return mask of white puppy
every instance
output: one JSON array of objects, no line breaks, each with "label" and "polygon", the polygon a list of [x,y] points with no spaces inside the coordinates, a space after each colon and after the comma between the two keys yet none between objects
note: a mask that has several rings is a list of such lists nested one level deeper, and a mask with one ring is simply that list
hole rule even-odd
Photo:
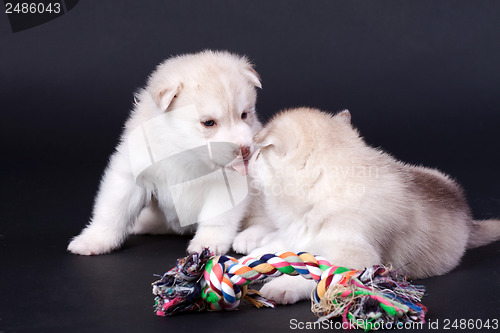
[{"label": "white puppy", "polygon": [[[121,246],[129,233],[157,233],[164,232],[185,233],[197,231],[189,246],[188,251],[197,251],[206,246],[218,254],[228,251],[248,204],[248,198],[231,198],[234,208],[214,217],[214,207],[228,198],[220,198],[221,193],[227,194],[227,189],[237,172],[244,174],[247,162],[253,151],[252,137],[262,127],[255,112],[256,87],[261,87],[258,75],[246,58],[225,52],[204,51],[200,53],[174,57],[161,63],[150,77],[146,87],[137,94],[135,106],[127,122],[119,144],[111,158],[103,177],[96,199],[92,219],[88,226],[69,243],[68,250],[75,254],[92,255],[107,253]],[[171,156],[160,163],[154,163],[141,174],[137,176],[136,141],[131,139],[138,133],[147,137],[147,147],[153,163],[152,146],[160,150],[159,157]],[[179,221],[180,215],[198,223],[197,227],[193,225],[183,226]],[[148,121],[156,127],[146,133],[144,129]],[[193,149],[199,142],[206,142],[206,146]],[[225,149],[223,155],[215,153]],[[239,154],[239,160],[231,162]],[[217,156],[222,157],[222,161],[217,161]],[[214,143],[227,143],[221,146]]]},{"label": "white puppy", "polygon": [[[351,124],[350,112],[344,111],[334,116],[314,109],[301,108],[280,113],[254,137],[260,148],[251,159],[249,171],[264,200],[264,209],[268,217],[268,224],[252,225],[236,237],[234,248],[247,250],[257,247],[250,256],[279,251],[306,251],[323,256],[333,264],[359,269],[377,264],[391,264],[400,271],[413,278],[422,278],[446,273],[457,266],[466,249],[486,244],[500,238],[500,220],[473,221],[462,187],[438,170],[402,163],[380,150],[368,146]],[[292,303],[310,296],[312,285],[307,279],[284,276],[271,281],[260,289],[263,295],[282,303]]]}]

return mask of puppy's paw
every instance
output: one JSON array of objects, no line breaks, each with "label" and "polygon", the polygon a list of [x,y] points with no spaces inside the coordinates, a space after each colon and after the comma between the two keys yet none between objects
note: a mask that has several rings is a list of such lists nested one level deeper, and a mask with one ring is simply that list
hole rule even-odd
[{"label": "puppy's paw", "polygon": [[264,285],[260,290],[262,296],[275,301],[279,304],[292,304],[302,300],[308,299],[314,285],[314,282],[307,280],[300,276],[283,276],[272,280]]},{"label": "puppy's paw", "polygon": [[250,252],[260,246],[261,240],[260,234],[251,229],[246,229],[237,235],[231,247],[238,253],[245,254],[251,253]]},{"label": "puppy's paw", "polygon": [[67,248],[67,250],[74,254],[83,255],[96,255],[105,254],[110,252],[119,247],[120,243],[115,237],[108,237],[105,233],[89,232],[89,230],[84,230],[80,235],[72,239]]},{"label": "puppy's paw", "polygon": [[217,241],[210,237],[195,236],[191,241],[187,249],[188,252],[201,252],[205,248],[209,248],[210,251],[217,255],[226,254],[230,249],[230,245],[231,245],[229,241]]}]

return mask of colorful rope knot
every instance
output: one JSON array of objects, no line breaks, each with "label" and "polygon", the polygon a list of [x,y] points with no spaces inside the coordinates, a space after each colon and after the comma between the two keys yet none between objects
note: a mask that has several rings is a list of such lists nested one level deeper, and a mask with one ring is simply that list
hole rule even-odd
[{"label": "colorful rope knot", "polygon": [[414,286],[403,276],[385,266],[374,266],[360,271],[332,265],[324,258],[304,252],[297,253],[283,252],[262,255],[258,258],[246,258],[241,262],[230,256],[212,256],[210,250],[206,249],[200,253],[194,253],[185,258],[177,259],[177,265],[163,275],[161,279],[152,284],[155,297],[155,312],[159,317],[185,311],[199,311],[206,309],[215,311],[236,309],[243,298],[258,307],[264,306],[275,307],[275,303],[262,297],[257,291],[247,289],[247,285],[254,281],[284,275],[298,275],[317,281],[317,285],[312,294],[312,311],[322,320],[341,317],[348,328],[361,328],[368,330],[403,324],[409,322],[424,323],[427,309],[420,303],[424,293],[424,286]]}]

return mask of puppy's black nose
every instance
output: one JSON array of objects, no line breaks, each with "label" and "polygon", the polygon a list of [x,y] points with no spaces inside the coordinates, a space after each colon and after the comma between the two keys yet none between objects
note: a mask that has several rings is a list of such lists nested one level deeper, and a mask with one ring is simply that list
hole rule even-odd
[{"label": "puppy's black nose", "polygon": [[240,146],[240,148],[242,155],[243,159],[248,159],[248,158],[250,155],[250,147],[246,146]]}]

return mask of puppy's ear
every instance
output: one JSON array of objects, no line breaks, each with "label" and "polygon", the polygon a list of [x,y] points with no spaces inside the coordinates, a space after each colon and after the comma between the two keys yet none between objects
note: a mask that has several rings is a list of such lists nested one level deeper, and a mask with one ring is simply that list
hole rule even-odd
[{"label": "puppy's ear", "polygon": [[259,147],[264,148],[272,145],[271,139],[269,135],[269,131],[270,132],[268,128],[264,128],[255,134],[253,140]]},{"label": "puppy's ear", "polygon": [[336,114],[335,117],[339,118],[340,119],[345,123],[351,125],[351,115],[349,111],[349,110],[346,109]]},{"label": "puppy's ear", "polygon": [[178,95],[182,87],[182,84],[179,84],[177,87],[173,88],[169,88],[163,89],[156,93],[153,93],[153,97],[159,108],[164,112],[165,112],[171,103],[174,98]]},{"label": "puppy's ear", "polygon": [[255,71],[251,65],[249,65],[244,69],[244,73],[249,80],[252,85],[261,89],[262,89],[262,87],[259,74]]},{"label": "puppy's ear", "polygon": [[287,145],[283,141],[281,137],[276,134],[272,127],[270,128],[266,127],[258,132],[254,137],[254,141],[260,148],[262,153],[268,151],[283,157],[286,155]]}]

